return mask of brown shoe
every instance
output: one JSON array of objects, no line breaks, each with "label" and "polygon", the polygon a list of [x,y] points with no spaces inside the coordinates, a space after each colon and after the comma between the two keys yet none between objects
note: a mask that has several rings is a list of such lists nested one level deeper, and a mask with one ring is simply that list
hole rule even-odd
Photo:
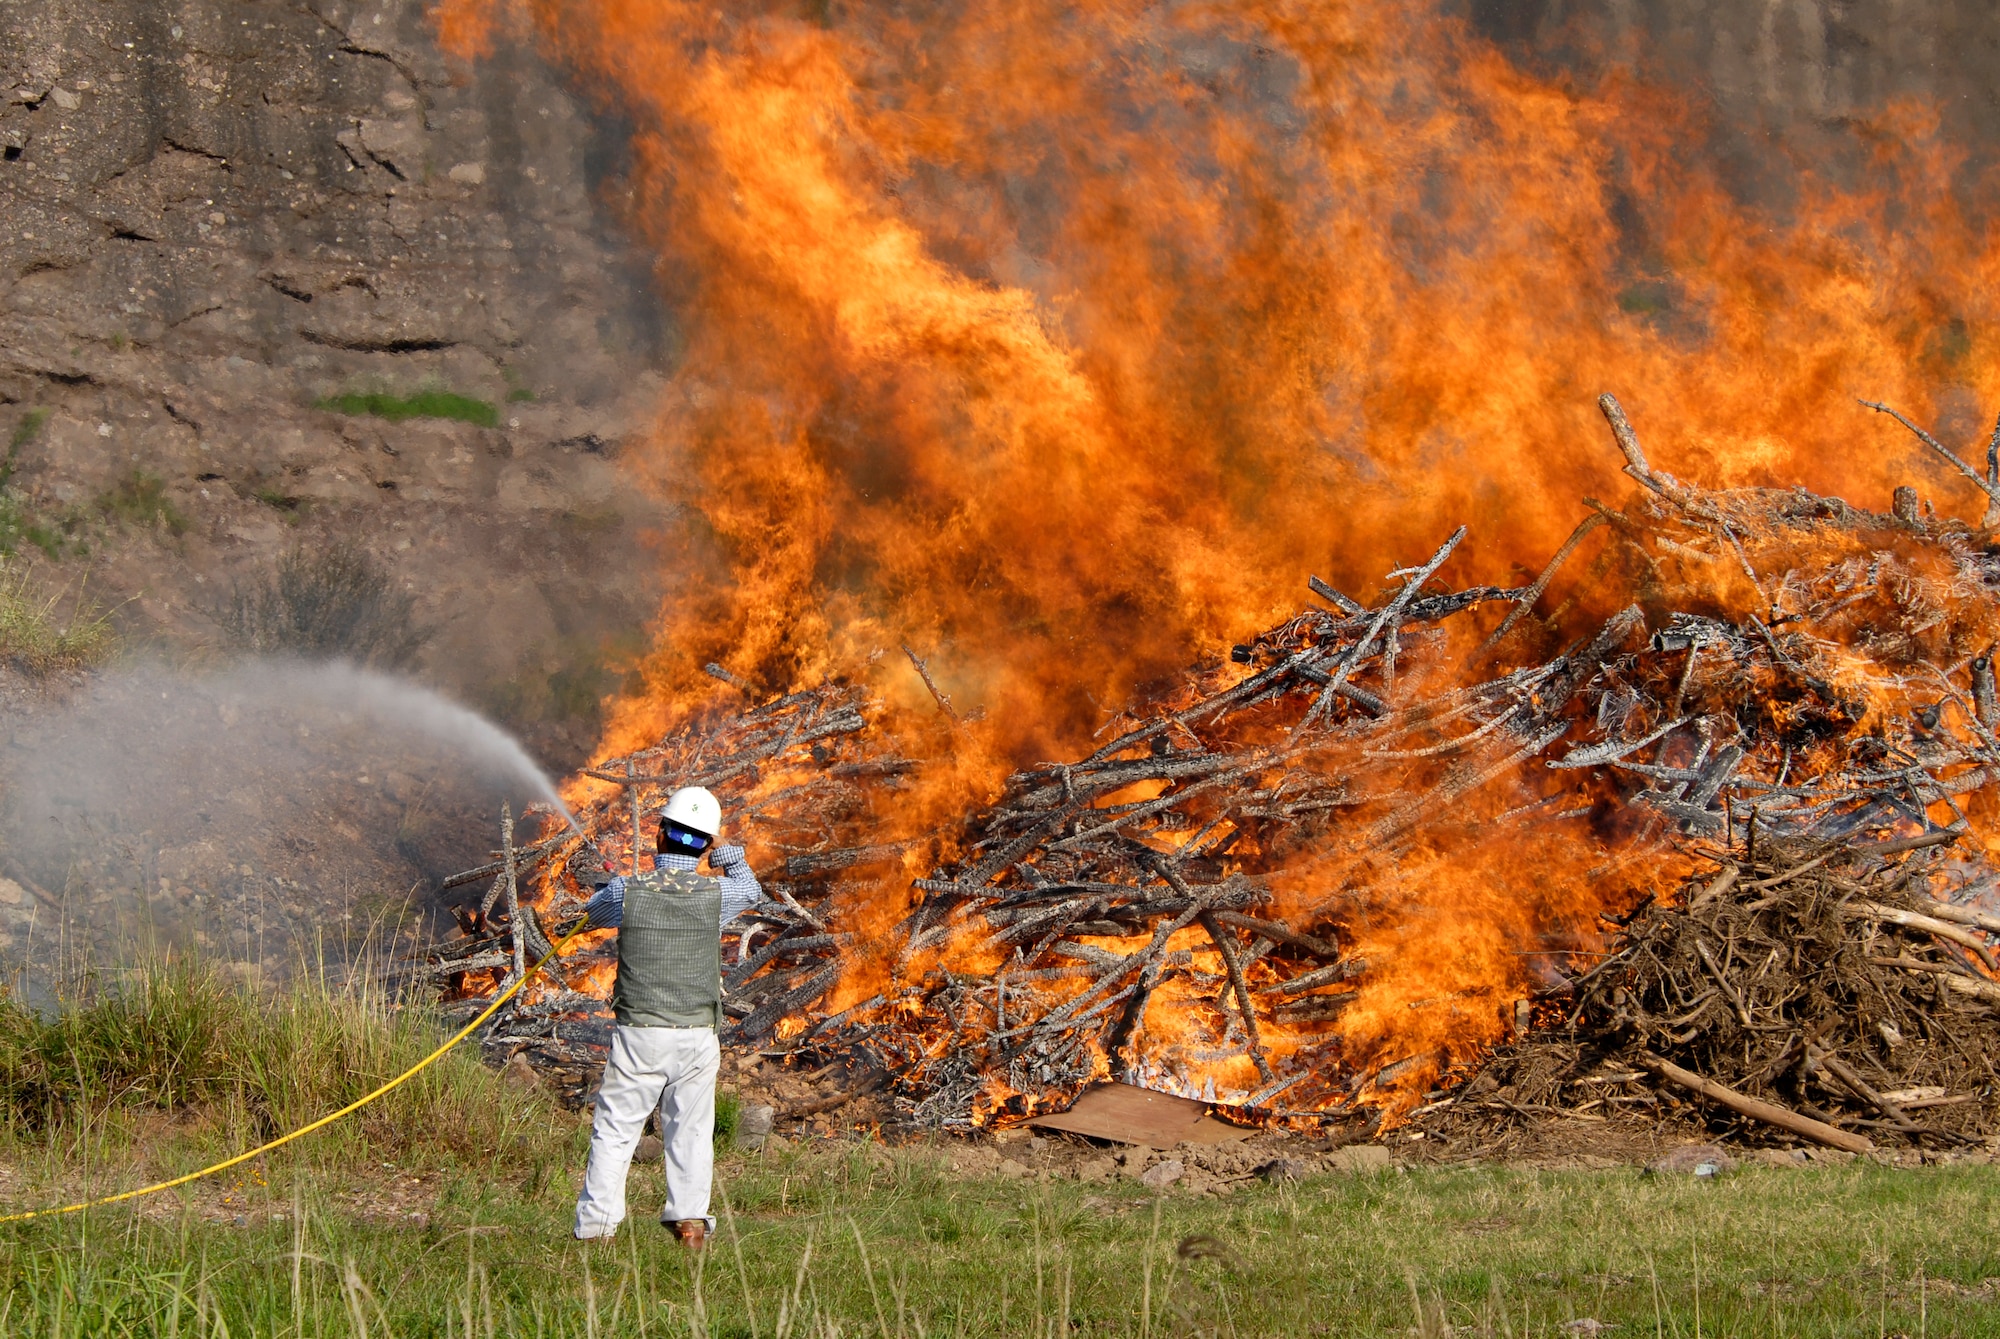
[{"label": "brown shoe", "polygon": [[707,1225],[704,1219],[674,1220],[668,1225],[679,1242],[685,1247],[691,1250],[700,1250],[705,1248],[707,1236]]}]

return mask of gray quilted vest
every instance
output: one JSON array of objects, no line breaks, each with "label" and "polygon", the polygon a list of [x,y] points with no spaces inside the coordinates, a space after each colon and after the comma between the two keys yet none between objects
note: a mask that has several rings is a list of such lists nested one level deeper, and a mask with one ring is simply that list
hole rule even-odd
[{"label": "gray quilted vest", "polygon": [[717,879],[683,871],[657,870],[629,880],[625,889],[622,922],[617,938],[618,970],[611,1002],[619,1025],[639,1027],[716,1027],[720,1020],[720,937],[721,885]]}]

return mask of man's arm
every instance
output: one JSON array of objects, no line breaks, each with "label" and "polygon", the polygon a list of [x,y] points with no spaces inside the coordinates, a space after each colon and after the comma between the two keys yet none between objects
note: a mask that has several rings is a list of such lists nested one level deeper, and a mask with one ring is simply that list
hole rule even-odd
[{"label": "man's arm", "polygon": [[614,877],[587,900],[584,909],[590,929],[618,928],[622,924],[622,916],[626,878],[621,875]]},{"label": "man's arm", "polygon": [[747,863],[744,847],[718,844],[710,854],[710,864],[718,871],[722,894],[720,923],[725,927],[740,914],[766,901],[761,885]]}]

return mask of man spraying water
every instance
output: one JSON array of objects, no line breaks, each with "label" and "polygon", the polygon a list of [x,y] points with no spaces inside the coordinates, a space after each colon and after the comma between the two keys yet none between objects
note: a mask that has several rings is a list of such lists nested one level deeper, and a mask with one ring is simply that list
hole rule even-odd
[{"label": "man spraying water", "polygon": [[[721,830],[720,806],[709,790],[691,786],[672,793],[660,816],[655,869],[629,879],[615,878],[591,898],[585,908],[591,928],[618,928],[618,967],[612,1002],[617,1023],[597,1098],[588,1166],[576,1209],[574,1235],[579,1239],[610,1238],[625,1215],[625,1186],[631,1160],[649,1112],[657,1105],[664,1148],[666,1199],[660,1219],[684,1245],[700,1249],[714,1223],[709,1213],[713,1165],[713,1129],[720,1051],[720,927],[765,899],[741,847],[714,844]],[[721,878],[697,873],[704,853]]]}]

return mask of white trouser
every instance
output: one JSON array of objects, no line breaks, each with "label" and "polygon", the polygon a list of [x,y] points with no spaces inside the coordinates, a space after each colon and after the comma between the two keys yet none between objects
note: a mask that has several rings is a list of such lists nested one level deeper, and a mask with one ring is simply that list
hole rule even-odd
[{"label": "white trouser", "polygon": [[713,1227],[709,1212],[713,1162],[713,1126],[720,1055],[717,1033],[709,1028],[620,1027],[615,1027],[601,1087],[597,1095],[590,1152],[583,1188],[577,1202],[574,1233],[577,1238],[611,1237],[626,1214],[626,1178],[649,1112],[657,1105],[663,1142],[666,1200],[661,1216],[662,1223],[701,1218]]}]

